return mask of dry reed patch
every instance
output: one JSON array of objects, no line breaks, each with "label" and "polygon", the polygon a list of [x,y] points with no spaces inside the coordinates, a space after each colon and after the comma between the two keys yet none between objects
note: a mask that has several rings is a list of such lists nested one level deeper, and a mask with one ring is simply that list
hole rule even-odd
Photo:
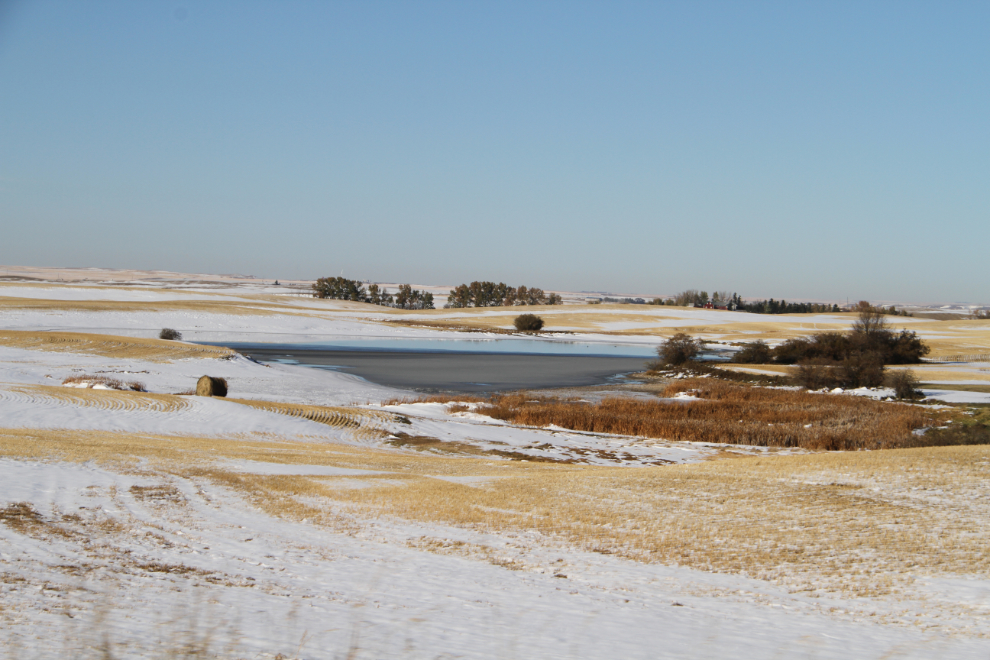
[{"label": "dry reed patch", "polygon": [[484,403],[490,400],[486,397],[479,397],[467,394],[436,394],[438,395],[419,396],[415,397],[398,399],[398,398],[387,400],[382,402],[381,406],[391,406],[415,403],[437,403],[452,404],[475,403]]},{"label": "dry reed patch", "polygon": [[189,408],[191,404],[186,400],[175,395],[130,391],[108,390],[96,390],[85,388],[69,388],[56,386],[29,385],[12,387],[8,391],[28,398],[39,403],[62,406],[87,407],[116,412],[156,412],[167,413],[178,412]]},{"label": "dry reed patch", "polygon": [[762,446],[797,447],[814,450],[840,450],[879,449],[918,446],[924,443],[924,437],[915,435],[915,430],[936,425],[945,417],[943,413],[910,405],[883,403],[860,397],[831,395],[739,385],[713,379],[685,379],[669,385],[663,394],[669,397],[684,392],[695,393],[702,400],[660,401],[626,398],[608,398],[597,403],[533,397],[524,394],[494,397],[490,404],[478,407],[477,412],[512,423],[541,427],[551,425],[588,432],[652,437],[670,440]]},{"label": "dry reed patch", "polygon": [[174,360],[194,358],[223,358],[237,354],[229,348],[200,346],[156,339],[149,339],[68,332],[0,331],[0,344],[12,347],[33,350],[90,354],[123,359],[138,359],[156,362],[168,362]]}]

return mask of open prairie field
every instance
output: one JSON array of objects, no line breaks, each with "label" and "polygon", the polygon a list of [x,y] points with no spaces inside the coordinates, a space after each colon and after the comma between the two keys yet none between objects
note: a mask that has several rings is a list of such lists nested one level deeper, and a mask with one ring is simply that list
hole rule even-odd
[{"label": "open prairie field", "polygon": [[[664,595],[695,610],[712,601],[730,610],[742,602],[768,614],[785,607],[834,631],[870,627],[878,657],[887,633],[904,630],[896,648],[913,658],[933,648],[968,653],[965,640],[987,636],[985,606],[979,597],[952,598],[952,585],[968,581],[975,587],[988,579],[986,484],[990,474],[990,454],[985,446],[744,458],[657,468],[615,468],[430,455],[342,445],[103,432],[5,429],[0,430],[0,466],[16,499],[0,508],[6,558],[4,616],[24,619],[33,601],[57,601],[63,628],[95,623],[109,649],[142,648],[126,631],[143,627],[138,600],[165,588],[202,593],[212,604],[206,611],[217,629],[204,629],[198,643],[244,648],[279,635],[227,628],[235,611],[267,607],[300,637],[282,641],[285,651],[304,641],[315,607],[334,616],[338,624],[312,633],[323,649],[366,651],[394,645],[396,639],[352,640],[353,628],[388,629],[388,618],[361,607],[343,570],[354,571],[371,538],[382,566],[413,564],[408,553],[434,555],[448,581],[443,594],[474,580],[473,597],[488,598],[489,573],[502,574],[500,589],[518,589],[553,600],[559,587],[580,599],[623,596],[626,603],[655,600],[657,590],[639,582],[654,566],[679,567],[661,575]],[[46,465],[63,479],[54,503],[24,481]],[[514,611],[489,605],[521,638],[533,633]],[[313,590],[313,566],[334,577],[330,595]],[[41,546],[61,557],[55,570],[32,558]],[[92,619],[99,593],[112,589],[115,605],[102,604],[101,620]],[[277,605],[294,594],[310,601],[294,614]],[[408,596],[368,585],[376,603]],[[814,649],[786,637],[776,642],[804,654]],[[56,625],[40,612],[32,619],[43,629]],[[447,619],[472,620],[436,603]],[[400,634],[423,642],[405,623]],[[159,595],[161,607],[183,600]],[[577,635],[566,615],[557,623]],[[83,575],[91,595],[77,592]],[[680,646],[682,632],[664,634]]]},{"label": "open prairie field", "polygon": [[[618,468],[509,461],[391,451],[364,447],[280,441],[224,440],[208,437],[138,435],[112,432],[0,429],[0,456],[6,459],[79,463],[156,478],[165,483],[174,478],[229,487],[268,515],[332,528],[342,517],[354,525],[406,520],[500,534],[533,532],[541,545],[578,548],[646,563],[660,562],[766,579],[812,594],[912,595],[912,584],[924,578],[990,574],[990,557],[984,551],[990,531],[983,523],[990,512],[982,494],[990,474],[990,448],[982,446],[739,458],[657,468]],[[260,464],[271,474],[251,471]]]},{"label": "open prairie field", "polygon": [[[513,318],[501,309],[406,311],[290,295],[255,284],[136,287],[13,282],[0,285],[0,609],[0,636],[10,657],[251,657],[270,658],[459,657],[653,657],[661,646],[673,657],[722,657],[730,646],[740,657],[979,657],[990,637],[990,566],[988,560],[990,457],[987,445],[927,446],[957,427],[986,422],[984,408],[903,404],[850,396],[759,388],[702,378],[481,398],[453,395],[430,400],[342,373],[275,362],[260,364],[221,346],[224,341],[327,341],[337,338],[496,339]],[[549,322],[541,341],[628,341],[648,344],[684,329],[724,342],[844,327],[844,315],[769,318],[681,308],[567,305],[533,308]],[[900,319],[911,328],[941,328],[946,350],[975,352],[984,326],[969,322]],[[917,366],[923,381],[988,382],[981,362]],[[190,396],[203,374],[227,380],[230,398]],[[213,346],[156,339],[163,326]],[[760,365],[732,367],[781,374],[787,369]]]}]

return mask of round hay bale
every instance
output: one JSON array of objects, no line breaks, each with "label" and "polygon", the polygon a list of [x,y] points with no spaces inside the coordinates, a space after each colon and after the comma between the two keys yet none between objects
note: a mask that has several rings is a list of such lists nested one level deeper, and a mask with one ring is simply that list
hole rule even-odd
[{"label": "round hay bale", "polygon": [[210,396],[225,397],[227,394],[227,383],[225,379],[203,375],[197,382],[196,394],[199,396]]}]

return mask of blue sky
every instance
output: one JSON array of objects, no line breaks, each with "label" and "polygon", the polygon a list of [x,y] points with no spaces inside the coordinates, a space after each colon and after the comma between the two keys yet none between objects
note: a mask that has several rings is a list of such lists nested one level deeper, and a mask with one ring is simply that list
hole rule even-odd
[{"label": "blue sky", "polygon": [[150,268],[291,278],[343,274],[363,279],[439,284],[485,279],[557,289],[669,294],[685,288],[730,289],[748,297],[990,302],[987,256],[990,232],[990,3],[832,2],[365,2],[0,2],[0,264]]}]

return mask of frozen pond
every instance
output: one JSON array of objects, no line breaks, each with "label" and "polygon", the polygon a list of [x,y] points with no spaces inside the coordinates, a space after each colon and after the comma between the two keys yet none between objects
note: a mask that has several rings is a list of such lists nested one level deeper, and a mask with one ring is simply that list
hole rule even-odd
[{"label": "frozen pond", "polygon": [[513,339],[458,340],[338,340],[317,344],[282,344],[230,343],[224,344],[260,361],[296,364],[351,373],[381,385],[428,392],[479,392],[534,388],[569,387],[600,384],[616,380],[624,374],[643,370],[656,353],[650,347],[609,344]]},{"label": "frozen pond", "polygon": [[533,339],[377,339],[336,339],[324,342],[304,343],[252,343],[222,344],[238,350],[269,349],[292,351],[359,351],[382,352],[449,353],[477,353],[617,357],[636,357],[651,358],[656,356],[655,346],[629,345],[616,343],[574,342]]}]

